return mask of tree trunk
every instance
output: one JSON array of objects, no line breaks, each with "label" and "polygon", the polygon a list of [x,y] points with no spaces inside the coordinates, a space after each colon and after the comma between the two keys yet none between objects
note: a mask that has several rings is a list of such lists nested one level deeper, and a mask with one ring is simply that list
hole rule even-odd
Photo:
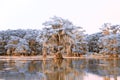
[{"label": "tree trunk", "polygon": [[47,49],[45,48],[44,47],[42,51],[43,57],[44,58],[46,58],[47,54]]},{"label": "tree trunk", "polygon": [[56,53],[54,58],[57,59],[63,59],[63,57],[61,53],[59,52]]},{"label": "tree trunk", "polygon": [[71,57],[72,55],[72,51],[71,46],[70,44],[67,48],[67,56]]}]

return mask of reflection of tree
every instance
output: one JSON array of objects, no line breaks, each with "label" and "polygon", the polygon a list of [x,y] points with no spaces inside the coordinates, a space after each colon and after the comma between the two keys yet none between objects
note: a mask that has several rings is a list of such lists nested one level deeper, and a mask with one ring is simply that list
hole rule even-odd
[{"label": "reflection of tree", "polygon": [[[42,72],[42,61],[32,61],[25,63],[27,64],[26,67],[28,69],[27,72],[31,73]],[[24,63],[24,65],[25,65],[25,64]]]},{"label": "reflection of tree", "polygon": [[[84,80],[83,75],[84,77],[85,73],[84,71],[86,71],[86,70],[91,73],[104,77],[104,80],[110,80],[111,76],[116,80],[117,80],[117,76],[120,74],[119,65],[119,60],[113,59],[115,60],[109,60],[111,59],[107,60],[108,59],[100,60],[92,60],[94,59],[86,60],[81,60],[77,59],[79,60],[75,59],[76,60],[70,59],[63,59],[65,60],[57,59],[53,59],[55,60],[45,61],[44,61],[42,65],[43,65],[42,70],[43,68],[43,73],[46,75],[47,79],[48,80],[68,80],[73,79],[71,80],[79,79],[79,78]],[[37,63],[38,62],[34,63],[37,64]],[[32,65],[34,65],[33,63]],[[36,67],[35,68],[36,70]]]},{"label": "reflection of tree", "polygon": [[5,62],[4,61],[0,61],[0,70],[3,70]]},{"label": "reflection of tree", "polygon": [[15,61],[11,60],[7,61],[7,62],[10,68],[11,67],[15,66]]},{"label": "reflection of tree", "polygon": [[15,61],[9,60],[11,61],[2,61],[4,62],[0,61],[1,62],[0,67],[3,67],[0,72],[0,78],[6,80],[46,80],[45,75],[44,74],[40,72],[41,65],[41,61]]},{"label": "reflection of tree", "polygon": [[[83,79],[84,74],[84,70],[81,70],[79,66],[74,66],[77,61],[78,61],[79,64],[77,65],[81,64],[82,65],[81,63],[84,63],[84,60],[80,61],[78,60],[74,61],[71,59],[63,59],[65,60],[61,59],[55,59],[50,62],[52,63],[46,64],[47,69],[46,67],[45,73],[46,71],[47,80],[68,80],[72,79],[70,80],[80,79],[78,78]],[[48,66],[50,67],[47,67]]]},{"label": "reflection of tree", "polygon": [[[103,80],[111,80],[111,77],[115,79],[113,80],[117,80],[117,76],[119,76],[120,74],[120,60],[114,59],[110,60],[112,59],[97,60],[91,59],[86,60],[82,59],[53,59],[53,60],[35,61],[12,61],[12,60],[7,62],[3,61],[0,62],[0,70],[2,70],[5,72],[0,72],[0,78],[7,80],[12,76],[12,80],[14,80],[13,78],[22,77],[23,80],[42,80],[40,79],[47,80],[80,80],[84,80],[85,72],[86,70],[88,74],[90,73],[95,74],[99,76],[103,77]],[[7,77],[7,78],[4,77],[8,76]]]},{"label": "reflection of tree", "polygon": [[[67,80],[76,80],[81,79],[79,80],[84,80],[83,75],[84,77],[85,72],[84,74],[85,66],[85,60],[73,59],[75,60],[71,59],[67,59],[66,62],[66,77],[65,75],[66,79]],[[82,66],[84,67],[81,67]]]},{"label": "reflection of tree", "polygon": [[56,66],[59,70],[61,67],[63,59],[54,59],[54,64],[56,64]]},{"label": "reflection of tree", "polygon": [[76,59],[72,60],[74,59],[67,59],[65,63],[66,64],[65,69],[65,80],[71,80],[69,79],[74,80],[79,79],[84,80],[84,77],[82,76],[85,76],[85,71],[87,67],[86,64],[87,66],[87,61],[83,59],[83,60]]},{"label": "reflection of tree", "polygon": [[119,60],[117,59],[105,59],[103,60],[95,60],[98,62],[94,62],[96,61],[94,60],[89,61],[88,68],[88,72],[99,75],[99,76],[103,76],[104,78],[104,80],[110,80],[111,76],[112,78],[113,76],[114,80],[117,80],[117,76],[120,75],[119,62]]},{"label": "reflection of tree", "polygon": [[31,61],[31,62],[28,67],[28,69],[30,72],[34,72],[36,69],[36,65],[34,61]]},{"label": "reflection of tree", "polygon": [[68,70],[72,68],[73,68],[72,59],[66,59],[66,66],[67,70]]},{"label": "reflection of tree", "polygon": [[110,77],[108,76],[104,76],[104,79],[102,80],[110,80]]},{"label": "reflection of tree", "polygon": [[[49,65],[47,63],[46,65],[47,68],[46,71],[47,80],[65,80],[64,77],[64,71],[62,65],[62,63],[63,59],[55,59],[51,61],[51,65],[49,62]],[[48,68],[47,66],[49,66]]]}]

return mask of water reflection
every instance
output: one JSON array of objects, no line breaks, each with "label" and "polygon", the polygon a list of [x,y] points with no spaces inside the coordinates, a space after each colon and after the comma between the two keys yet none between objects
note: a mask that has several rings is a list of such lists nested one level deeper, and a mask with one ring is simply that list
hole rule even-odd
[{"label": "water reflection", "polygon": [[119,75],[120,77],[120,60],[116,59],[104,59],[100,60],[90,59],[85,60],[83,59],[52,59],[54,60],[40,61],[18,61],[20,60],[12,61],[13,60],[7,61],[0,61],[0,80],[120,80]]}]

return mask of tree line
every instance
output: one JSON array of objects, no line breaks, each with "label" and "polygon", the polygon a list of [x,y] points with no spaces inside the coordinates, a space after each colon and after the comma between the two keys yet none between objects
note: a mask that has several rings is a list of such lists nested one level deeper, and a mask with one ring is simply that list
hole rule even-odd
[{"label": "tree line", "polygon": [[55,17],[50,18],[50,20],[43,23],[43,24],[45,27],[41,30],[33,29],[35,30],[30,29],[24,30],[23,29],[13,30],[0,31],[0,55],[22,55],[28,56],[31,55],[44,55],[42,56],[50,55],[54,55],[59,57],[63,55],[72,56],[80,56],[86,54],[92,53],[105,54],[105,55],[110,54],[119,54],[120,50],[120,25],[113,25],[109,23],[107,23],[103,24],[101,28],[100,27],[101,32],[96,33],[89,35],[84,33],[85,31],[82,27],[76,26],[71,22],[69,20],[54,16]]}]

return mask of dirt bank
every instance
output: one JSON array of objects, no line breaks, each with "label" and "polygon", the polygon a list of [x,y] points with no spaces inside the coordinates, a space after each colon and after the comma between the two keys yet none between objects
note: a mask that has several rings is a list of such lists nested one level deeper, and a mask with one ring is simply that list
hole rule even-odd
[{"label": "dirt bank", "polygon": [[[45,58],[44,59],[41,55],[39,56],[0,56],[0,60],[45,60],[54,59],[54,56],[49,56],[49,55]],[[68,58],[77,59],[120,59],[120,56],[119,56],[116,58],[112,58],[106,55],[106,56],[95,55],[91,55],[87,56],[84,55],[80,57],[69,57],[64,55],[63,57],[64,59]]]}]

